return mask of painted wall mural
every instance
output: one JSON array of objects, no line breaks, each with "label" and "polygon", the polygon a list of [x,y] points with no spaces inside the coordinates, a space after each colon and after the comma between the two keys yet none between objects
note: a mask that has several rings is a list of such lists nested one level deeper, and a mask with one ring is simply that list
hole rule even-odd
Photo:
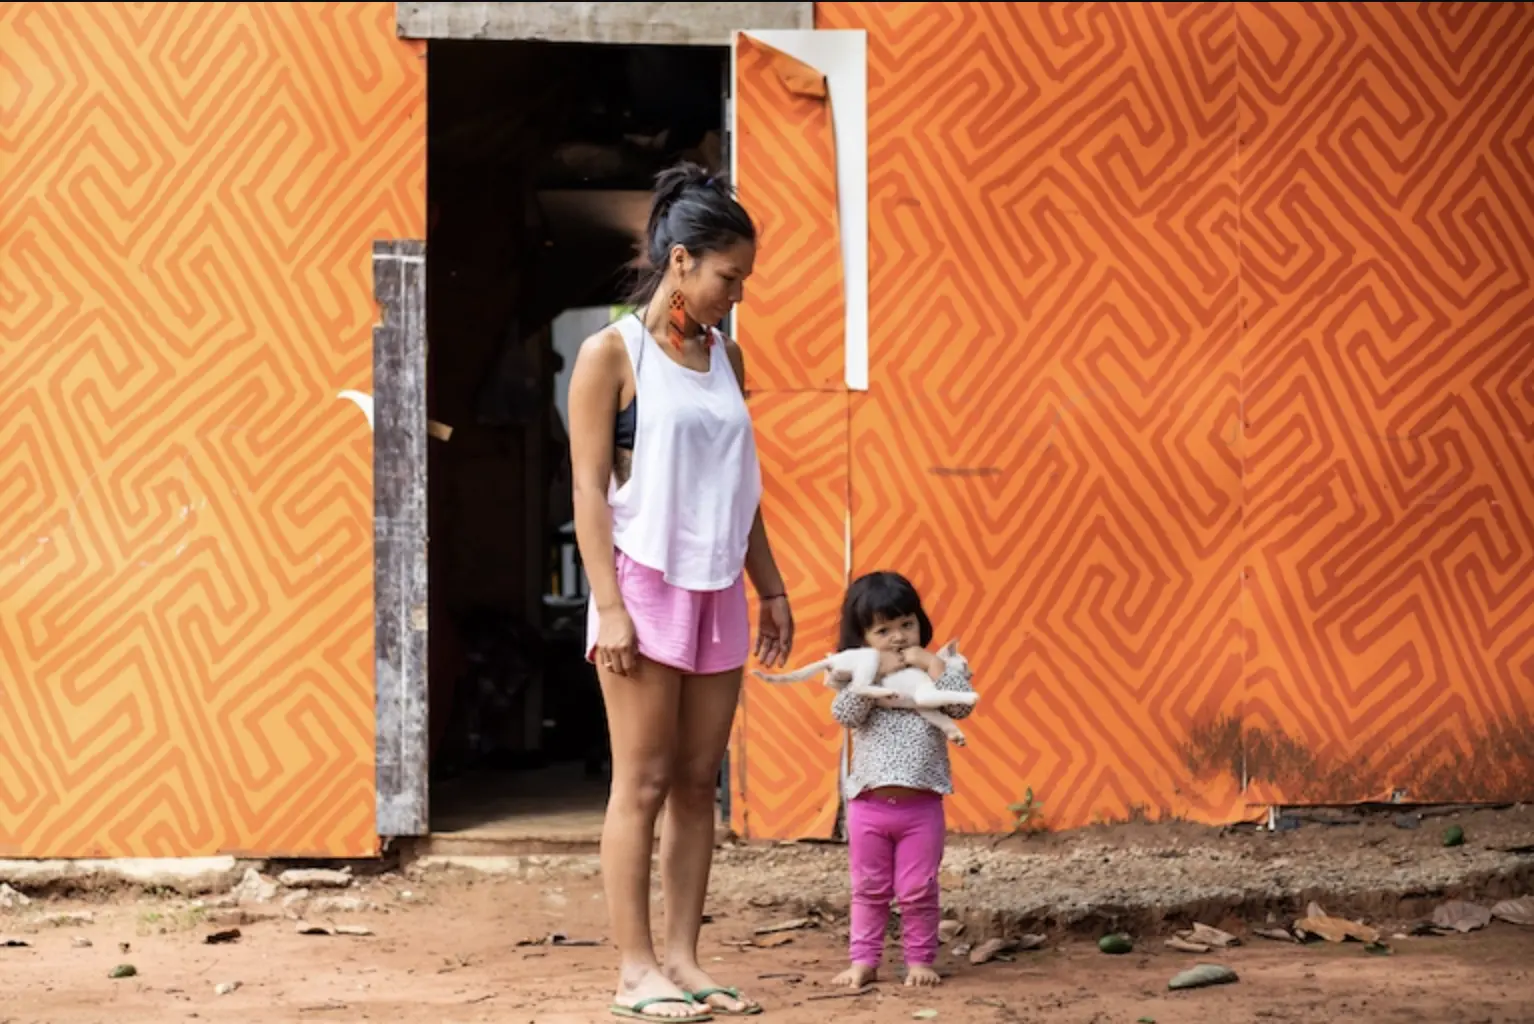
[{"label": "painted wall mural", "polygon": [[[1514,5],[1420,5],[819,3],[816,26],[870,32],[871,392],[849,397],[853,574],[892,566],[912,576],[931,601],[941,636],[961,635],[986,694],[956,761],[955,828],[1007,829],[1010,805],[1032,789],[1051,828],[1138,817],[1230,821],[1268,802],[1509,799],[1534,793],[1534,268],[1534,11]],[[785,837],[827,820],[792,800],[761,808],[752,799],[752,834]],[[810,804],[835,790],[835,760],[761,765],[760,746],[748,772],[790,773]]]},{"label": "painted wall mural", "polygon": [[[871,262],[870,392],[846,394],[829,326],[791,367],[753,379],[773,527],[796,600],[806,658],[832,635],[850,511],[853,573],[895,567],[918,581],[943,637],[960,637],[985,696],[956,760],[955,828],[1000,830],[1030,788],[1050,828],[1137,817],[1230,821],[1270,802],[1527,798],[1534,786],[1534,14],[1528,5],[824,3],[817,25],[869,31]],[[340,390],[371,392],[371,240],[424,232],[424,80],[419,47],[396,40],[392,4],[36,4],[0,6],[0,856],[369,855],[373,836],[371,435]],[[733,768],[736,824],[755,837],[826,835],[835,827],[838,735],[814,686],[748,696]],[[783,163],[784,137],[758,140],[783,179],[747,195],[759,216],[817,260],[833,252],[795,198],[822,194],[825,165]],[[793,89],[799,144],[824,148],[823,120]],[[811,291],[763,280],[750,298],[776,294],[823,312]]]},{"label": "painted wall mural", "polygon": [[335,394],[349,387],[371,393],[371,241],[424,233],[424,77],[418,47],[395,38],[393,4],[23,4],[0,6],[0,675],[0,856],[183,856],[217,852],[349,856],[374,853],[372,443],[364,417]]}]

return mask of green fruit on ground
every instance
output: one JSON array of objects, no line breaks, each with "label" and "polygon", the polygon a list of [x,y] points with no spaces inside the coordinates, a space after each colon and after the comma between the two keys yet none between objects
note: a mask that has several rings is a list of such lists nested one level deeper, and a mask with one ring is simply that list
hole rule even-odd
[{"label": "green fruit on ground", "polygon": [[1132,942],[1128,936],[1119,934],[1105,936],[1100,939],[1098,945],[1101,952],[1112,955],[1120,955],[1130,953],[1133,948]]}]

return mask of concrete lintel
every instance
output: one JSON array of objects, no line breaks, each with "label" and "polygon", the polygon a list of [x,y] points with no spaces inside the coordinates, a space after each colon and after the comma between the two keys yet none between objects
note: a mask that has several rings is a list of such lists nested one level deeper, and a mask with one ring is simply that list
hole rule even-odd
[{"label": "concrete lintel", "polygon": [[397,2],[396,7],[397,33],[401,38],[479,40],[532,40],[570,43],[729,45],[737,29],[812,29],[814,25],[813,3],[689,2],[580,3],[576,2],[532,3]]}]

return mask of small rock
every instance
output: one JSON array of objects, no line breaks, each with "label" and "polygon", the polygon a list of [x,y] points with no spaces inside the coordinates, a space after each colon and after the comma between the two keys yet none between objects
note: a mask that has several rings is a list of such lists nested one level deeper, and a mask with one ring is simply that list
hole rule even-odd
[{"label": "small rock", "polygon": [[27,907],[32,903],[31,899],[14,889],[8,884],[0,883],[0,910],[13,910]]},{"label": "small rock", "polygon": [[342,897],[318,897],[309,901],[305,908],[306,913],[317,916],[341,913],[341,914],[362,912],[373,908],[371,904],[361,898],[350,896]]},{"label": "small rock", "polygon": [[239,904],[249,903],[260,904],[267,903],[274,899],[278,890],[277,883],[263,876],[253,868],[247,870],[242,880],[229,895]]},{"label": "small rock", "polygon": [[3,936],[0,936],[0,948],[29,948],[29,943],[22,939]]},{"label": "small rock", "polygon": [[313,869],[293,869],[284,872],[278,877],[278,881],[284,888],[293,889],[309,888],[314,889],[338,889],[351,887],[354,878],[347,870]]},{"label": "small rock", "polygon": [[242,934],[238,928],[209,933],[205,938],[205,943],[209,945],[218,945],[234,943],[240,939]]},{"label": "small rock", "polygon": [[1234,970],[1221,965],[1203,964],[1174,976],[1169,983],[1169,989],[1175,991],[1194,989],[1237,982],[1239,978]]},{"label": "small rock", "polygon": [[292,909],[303,903],[311,898],[312,894],[309,889],[299,889],[289,893],[283,897],[281,904],[284,909]]},{"label": "small rock", "polygon": [[138,973],[135,966],[131,964],[121,964],[111,970],[108,975],[109,979],[115,980],[135,977]]},{"label": "small rock", "polygon": [[238,981],[219,983],[215,988],[215,994],[219,996],[225,996],[231,994],[239,989],[242,983]]},{"label": "small rock", "polygon": [[72,947],[76,949],[86,949],[94,947],[92,941],[88,938],[82,936],[78,936],[72,939]]},{"label": "small rock", "polygon": [[364,926],[350,925],[335,926],[300,922],[297,927],[298,933],[304,935],[329,936],[344,936],[363,937],[373,935],[372,931]]}]

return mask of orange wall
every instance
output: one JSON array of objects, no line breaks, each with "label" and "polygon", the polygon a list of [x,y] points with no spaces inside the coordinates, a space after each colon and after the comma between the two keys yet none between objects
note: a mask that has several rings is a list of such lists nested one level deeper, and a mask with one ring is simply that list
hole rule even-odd
[{"label": "orange wall", "polygon": [[[1534,228],[1534,14],[1527,5],[827,4],[816,5],[820,27],[870,30],[871,392],[845,396],[819,366],[755,372],[770,509],[801,619],[801,656],[825,642],[841,587],[840,521],[851,498],[854,572],[894,566],[919,582],[943,636],[960,635],[986,695],[957,757],[956,828],[998,829],[1029,786],[1055,828],[1144,813],[1226,821],[1265,801],[1363,799],[1404,787],[1414,799],[1528,797],[1534,788]],[[371,437],[337,389],[371,389],[371,240],[424,233],[424,81],[417,47],[394,38],[393,4],[30,4],[0,5],[0,820],[0,855],[371,854],[373,835]],[[816,688],[749,697],[737,740],[737,813],[757,836],[825,833],[834,821],[836,736]]]},{"label": "orange wall", "polygon": [[32,3],[0,5],[0,688],[0,855],[191,855],[227,851],[348,856],[373,853],[372,442],[359,410],[334,398],[343,387],[371,391],[371,241],[423,235],[424,79],[418,48],[395,39],[393,4]]},{"label": "orange wall", "polygon": [[[957,759],[952,821],[960,829],[1007,828],[1008,806],[1032,787],[1054,828],[1140,815],[1222,821],[1250,814],[1250,802],[1364,800],[1404,787],[1414,800],[1527,797],[1534,793],[1534,605],[1534,189],[1534,10],[1526,5],[1416,5],[817,3],[817,27],[869,30],[872,390],[852,397],[849,451],[854,574],[890,566],[914,577],[944,637],[960,635],[985,693]],[[818,833],[836,761],[802,756],[815,725],[789,719],[766,727],[745,772],[776,782],[780,801],[749,793],[752,835]]]}]

